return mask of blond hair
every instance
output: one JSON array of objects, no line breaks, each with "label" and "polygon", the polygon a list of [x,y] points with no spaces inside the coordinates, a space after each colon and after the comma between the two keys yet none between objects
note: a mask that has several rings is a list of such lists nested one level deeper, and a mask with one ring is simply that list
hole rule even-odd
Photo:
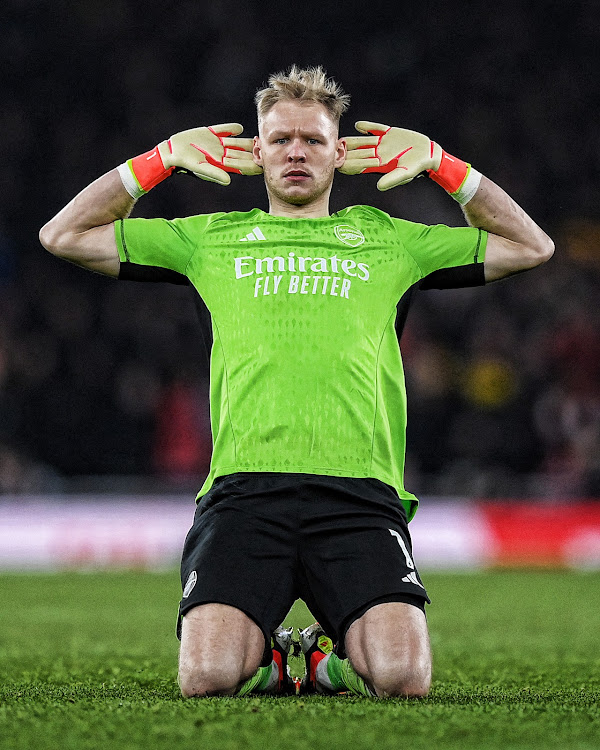
[{"label": "blond hair", "polygon": [[342,114],[347,110],[350,100],[350,96],[344,93],[340,85],[326,74],[322,66],[310,67],[302,69],[293,64],[288,72],[281,72],[271,75],[268,80],[268,86],[258,90],[255,96],[259,123],[276,103],[282,100],[298,100],[321,103],[325,106],[334,122],[338,124]]}]

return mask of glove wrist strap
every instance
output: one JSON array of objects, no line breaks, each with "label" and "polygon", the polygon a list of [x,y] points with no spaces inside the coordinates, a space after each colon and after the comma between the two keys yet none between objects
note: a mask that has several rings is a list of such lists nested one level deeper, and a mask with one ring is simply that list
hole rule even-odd
[{"label": "glove wrist strap", "polygon": [[172,174],[176,167],[165,168],[159,151],[156,147],[150,151],[132,158],[117,168],[125,189],[136,200]]},{"label": "glove wrist strap", "polygon": [[482,175],[469,164],[451,155],[442,150],[442,156],[440,166],[436,171],[432,170],[427,170],[429,177],[434,181],[441,186],[458,202],[462,205],[464,205],[471,200],[478,188]]}]

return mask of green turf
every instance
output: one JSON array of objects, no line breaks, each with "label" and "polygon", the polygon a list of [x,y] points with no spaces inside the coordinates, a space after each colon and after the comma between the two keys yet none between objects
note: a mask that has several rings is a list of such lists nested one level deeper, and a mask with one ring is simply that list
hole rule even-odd
[{"label": "green turf", "polygon": [[[428,699],[379,701],[347,697],[265,698],[182,700],[175,682],[177,646],[173,631],[179,593],[176,573],[137,573],[0,575],[0,749],[169,748],[273,750],[446,749],[475,750],[525,748],[600,749],[600,573],[535,572],[489,572],[470,575],[428,574],[425,578],[434,603],[428,610],[435,659],[434,686]],[[301,627],[311,622],[310,614],[299,604],[288,617],[288,622]]]}]

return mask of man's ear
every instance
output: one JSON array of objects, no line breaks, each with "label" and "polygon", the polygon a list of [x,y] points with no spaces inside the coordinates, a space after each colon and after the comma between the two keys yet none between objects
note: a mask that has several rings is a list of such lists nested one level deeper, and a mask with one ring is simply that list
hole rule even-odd
[{"label": "man's ear", "polygon": [[336,156],[334,164],[335,168],[341,167],[344,163],[346,159],[347,153],[347,146],[346,141],[343,137],[337,140]]},{"label": "man's ear", "polygon": [[253,148],[252,152],[254,161],[258,166],[263,166],[262,159],[260,141],[259,136],[254,136],[254,141]]}]

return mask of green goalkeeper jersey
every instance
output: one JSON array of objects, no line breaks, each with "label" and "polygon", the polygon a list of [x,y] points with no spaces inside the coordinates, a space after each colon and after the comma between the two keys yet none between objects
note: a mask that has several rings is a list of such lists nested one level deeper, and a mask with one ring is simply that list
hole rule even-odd
[{"label": "green goalkeeper jersey", "polygon": [[483,262],[488,234],[477,229],[428,226],[394,218],[372,207],[354,206],[324,218],[279,218],[258,210],[200,215],[177,219],[126,219],[115,223],[120,262],[147,270],[145,277],[166,278],[174,273],[185,276],[204,300],[212,319],[213,340],[210,369],[210,396],[213,449],[210,472],[198,497],[209,491],[215,478],[237,472],[284,472],[380,479],[396,489],[411,519],[418,500],[404,488],[406,397],[403,368],[395,327],[397,303],[409,288],[434,271]]}]

